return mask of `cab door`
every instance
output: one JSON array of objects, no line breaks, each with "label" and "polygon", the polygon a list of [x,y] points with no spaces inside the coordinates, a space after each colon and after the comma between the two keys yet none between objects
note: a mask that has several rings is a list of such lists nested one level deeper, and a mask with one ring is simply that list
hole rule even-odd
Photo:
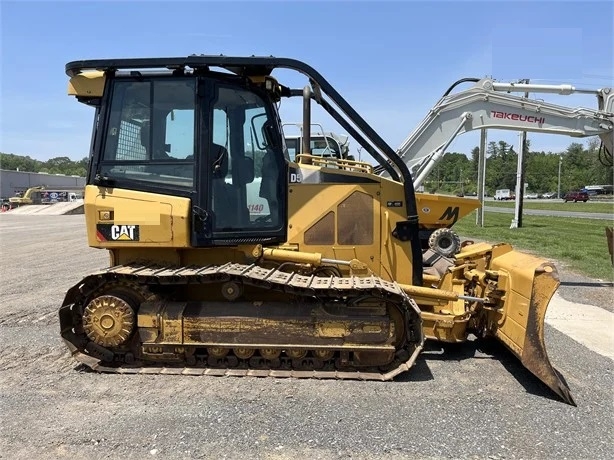
[{"label": "cab door", "polygon": [[202,154],[200,158],[198,195],[193,214],[193,246],[214,246],[258,243],[269,244],[285,242],[287,231],[287,164],[284,154],[281,130],[274,104],[265,93],[236,81],[237,79],[205,78],[199,87],[201,109],[200,142]]}]

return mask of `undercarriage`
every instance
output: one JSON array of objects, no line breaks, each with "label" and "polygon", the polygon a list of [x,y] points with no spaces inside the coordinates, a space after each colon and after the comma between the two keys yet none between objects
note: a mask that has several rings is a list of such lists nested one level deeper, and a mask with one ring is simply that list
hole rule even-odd
[{"label": "undercarriage", "polygon": [[366,277],[307,276],[249,265],[230,263],[219,266],[174,268],[136,265],[117,266],[89,276],[69,291],[60,312],[61,334],[78,360],[96,370],[106,372],[207,374],[212,375],[254,375],[259,376],[388,380],[410,368],[424,344],[419,308],[397,285],[374,276]]}]

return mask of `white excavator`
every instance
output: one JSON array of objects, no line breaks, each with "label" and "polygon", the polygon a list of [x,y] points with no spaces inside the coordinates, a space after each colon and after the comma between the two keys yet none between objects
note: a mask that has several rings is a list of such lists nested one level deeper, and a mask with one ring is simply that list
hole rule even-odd
[{"label": "white excavator", "polygon": [[[325,132],[321,124],[316,123],[312,123],[310,133],[310,145],[309,153],[312,155],[327,158],[347,159],[354,160],[354,157],[349,152],[349,136],[345,135],[341,135],[333,132]],[[303,124],[296,122],[294,123],[284,123],[282,127],[284,131],[284,138],[290,159],[294,161],[297,155],[307,153],[304,149],[305,147],[303,140]]]},{"label": "white excavator", "polygon": [[[570,84],[552,85],[498,82],[490,78],[479,79],[465,78],[456,82],[450,87],[413,132],[407,137],[396,151],[411,171],[416,189],[420,186],[457,136],[466,132],[481,129],[496,129],[566,135],[578,138],[596,136],[601,138],[602,157],[611,164],[612,154],[614,150],[614,92],[611,87],[597,90],[578,88]],[[511,93],[555,93],[560,95],[593,94],[597,96],[597,109],[564,106],[516,95]],[[467,82],[475,83],[469,89],[452,93],[458,85]],[[380,165],[375,170],[386,177],[387,173]]]}]

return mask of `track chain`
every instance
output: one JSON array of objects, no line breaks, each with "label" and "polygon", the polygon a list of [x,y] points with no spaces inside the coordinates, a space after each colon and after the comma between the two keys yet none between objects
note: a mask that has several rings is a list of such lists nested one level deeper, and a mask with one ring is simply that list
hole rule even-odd
[{"label": "track chain", "polygon": [[[73,315],[77,314],[91,295],[107,284],[120,282],[140,286],[167,285],[200,284],[235,281],[269,290],[275,289],[290,295],[337,299],[368,294],[376,296],[394,304],[413,320],[420,317],[418,306],[395,282],[390,282],[375,276],[364,277],[308,276],[271,269],[252,264],[227,263],[223,265],[174,267],[154,265],[131,264],[114,266],[89,275],[67,293],[63,307],[70,305]],[[125,364],[105,365],[98,359],[79,350],[73,351],[73,356],[81,363],[96,372],[128,374],[156,374],[269,377],[289,378],[343,379],[387,381],[408,370],[413,364],[425,343],[419,323],[411,333],[419,335],[417,342],[410,347],[397,351],[395,360],[383,371],[374,372],[338,370],[306,370],[286,369],[218,368],[194,366],[184,367],[177,365],[160,366],[145,364],[139,367]]]}]

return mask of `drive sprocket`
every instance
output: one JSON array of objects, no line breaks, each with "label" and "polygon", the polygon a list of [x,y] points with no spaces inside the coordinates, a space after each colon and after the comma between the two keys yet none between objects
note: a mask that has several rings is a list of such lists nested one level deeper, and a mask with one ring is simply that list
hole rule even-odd
[{"label": "drive sprocket", "polygon": [[123,345],[128,341],[132,334],[136,325],[134,308],[128,301],[118,295],[111,295],[108,294],[99,296],[93,298],[84,309],[83,316],[83,329],[90,340],[104,347],[111,347]]}]

